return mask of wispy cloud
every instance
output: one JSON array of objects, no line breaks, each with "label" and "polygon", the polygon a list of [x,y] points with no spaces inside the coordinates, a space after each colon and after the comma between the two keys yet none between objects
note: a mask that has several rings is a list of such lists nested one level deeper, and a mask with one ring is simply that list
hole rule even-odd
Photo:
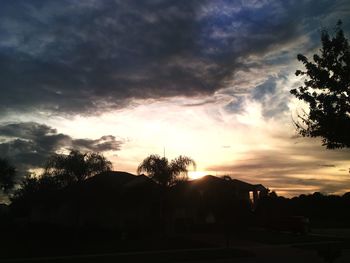
[{"label": "wispy cloud", "polygon": [[[308,193],[318,191],[329,193],[342,193],[350,190],[350,184],[349,175],[346,168],[350,157],[350,150],[331,151],[324,149],[319,145],[309,141],[302,139],[302,143],[297,146],[292,144],[285,144],[276,149],[270,150],[254,150],[241,154],[241,158],[232,160],[231,164],[214,165],[206,168],[209,170],[221,172],[219,174],[228,174],[234,177],[253,182],[259,182],[279,192],[289,195],[293,195],[293,190],[298,189],[297,193]],[[306,188],[300,191],[300,187]]]}]

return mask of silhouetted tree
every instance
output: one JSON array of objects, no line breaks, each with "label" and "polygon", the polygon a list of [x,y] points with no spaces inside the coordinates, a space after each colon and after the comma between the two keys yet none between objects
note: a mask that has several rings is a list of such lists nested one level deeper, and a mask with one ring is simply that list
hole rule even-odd
[{"label": "silhouetted tree", "polygon": [[184,156],[180,156],[170,161],[165,157],[161,157],[158,155],[151,155],[144,159],[137,169],[137,173],[140,174],[144,172],[151,178],[156,182],[163,187],[170,187],[174,185],[178,182],[182,180],[188,180],[188,168],[191,164],[194,167],[196,167],[194,160],[188,157]]},{"label": "silhouetted tree", "polygon": [[73,149],[68,155],[56,154],[48,158],[44,172],[41,176],[28,176],[22,181],[20,189],[16,190],[12,198],[13,207],[17,207],[18,213],[28,213],[33,204],[40,204],[41,207],[52,207],[58,199],[63,196],[58,193],[63,189],[74,184],[74,191],[75,193],[71,201],[75,206],[75,216],[76,226],[79,226],[81,214],[81,208],[84,194],[83,191],[82,184],[76,184],[103,172],[111,170],[112,164],[101,154],[93,152],[82,153]]},{"label": "silhouetted tree", "polygon": [[137,169],[137,173],[140,174],[144,172],[157,183],[161,187],[159,208],[160,230],[165,237],[167,230],[167,226],[170,226],[166,215],[171,212],[165,210],[169,209],[169,202],[168,198],[169,188],[177,184],[177,183],[188,179],[188,166],[193,165],[194,167],[196,166],[195,162],[191,158],[184,156],[180,156],[174,159],[170,162],[166,157],[161,157],[158,155],[151,155],[144,159]]},{"label": "silhouetted tree", "polygon": [[8,191],[14,187],[16,171],[14,167],[10,164],[8,160],[1,158],[0,159],[0,190],[6,193]]},{"label": "silhouetted tree", "polygon": [[43,177],[54,177],[63,187],[70,184],[75,182],[79,182],[103,172],[110,171],[112,167],[111,162],[107,160],[104,156],[98,153],[92,152],[82,153],[76,150],[72,150],[68,155],[58,154],[52,155],[48,160],[46,164],[44,174],[43,172]]},{"label": "silhouetted tree", "polygon": [[61,183],[53,177],[43,176],[37,176],[34,174],[28,174],[21,182],[18,189],[14,191],[14,193],[12,197],[12,201],[23,199],[32,199],[33,197],[37,197],[38,194],[43,194],[61,189]]},{"label": "silhouetted tree", "polygon": [[306,71],[298,70],[294,73],[298,76],[305,76],[304,85],[291,91],[297,98],[307,103],[310,109],[309,113],[304,112],[302,115],[298,114],[298,121],[295,122],[298,131],[302,136],[311,137],[321,137],[324,146],[330,149],[348,147],[350,147],[350,54],[350,49],[348,41],[345,37],[339,20],[336,27],[334,36],[330,36],[326,30],[323,30],[321,36],[322,46],[320,55],[316,54],[312,57],[314,62],[310,62],[304,55],[299,54],[296,58],[304,64]]},{"label": "silhouetted tree", "polygon": [[72,150],[68,155],[56,154],[49,157],[46,164],[44,172],[40,176],[28,174],[22,181],[19,188],[15,192],[12,198],[13,201],[16,200],[31,198],[36,195],[46,195],[47,193],[56,191],[74,183],[82,181],[97,174],[110,170],[112,165],[107,159],[98,153],[90,152],[86,153],[82,153],[78,151]]}]

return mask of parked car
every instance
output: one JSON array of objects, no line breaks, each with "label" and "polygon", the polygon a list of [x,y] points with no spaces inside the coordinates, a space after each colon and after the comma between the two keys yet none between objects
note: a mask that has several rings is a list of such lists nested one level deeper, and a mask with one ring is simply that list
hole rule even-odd
[{"label": "parked car", "polygon": [[282,217],[274,218],[267,220],[266,225],[267,229],[275,231],[284,231],[296,233],[306,234],[311,231],[310,230],[310,222],[308,218],[303,216],[285,216],[287,217]]}]

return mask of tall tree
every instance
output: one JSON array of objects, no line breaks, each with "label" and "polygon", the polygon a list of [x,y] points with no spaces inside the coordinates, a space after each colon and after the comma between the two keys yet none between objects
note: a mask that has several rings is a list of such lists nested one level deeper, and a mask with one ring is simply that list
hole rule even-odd
[{"label": "tall tree", "polygon": [[298,115],[298,119],[295,123],[299,134],[306,137],[318,137],[322,138],[323,145],[329,149],[350,147],[350,48],[348,42],[341,27],[341,20],[336,25],[334,35],[330,35],[327,30],[323,30],[321,34],[322,47],[319,54],[314,54],[312,63],[308,58],[301,54],[296,57],[303,63],[306,69],[305,71],[297,70],[295,74],[304,77],[304,84],[298,88],[291,90],[291,93],[301,100],[307,103],[309,107],[309,111]]},{"label": "tall tree", "polygon": [[161,157],[158,155],[150,155],[141,162],[137,169],[137,173],[140,174],[144,172],[157,183],[160,187],[160,199],[159,208],[160,230],[163,235],[167,234],[167,229],[170,225],[169,217],[167,215],[171,214],[171,208],[169,211],[169,188],[180,182],[188,179],[188,168],[191,164],[195,169],[196,165],[195,162],[191,158],[184,156],[180,156],[170,161],[165,157]]},{"label": "tall tree", "polygon": [[0,190],[6,193],[8,191],[14,187],[15,180],[16,170],[9,162],[7,159],[0,158]]},{"label": "tall tree", "polygon": [[158,155],[151,155],[142,161],[142,163],[138,166],[137,173],[140,174],[144,172],[151,178],[160,185],[164,187],[171,187],[179,181],[187,179],[188,168],[191,164],[194,168],[196,166],[195,162],[191,158],[184,156],[180,156],[170,161],[165,157],[161,157]]},{"label": "tall tree", "polygon": [[112,166],[111,162],[107,160],[104,156],[98,153],[92,152],[82,153],[76,150],[72,150],[68,155],[58,154],[52,155],[48,160],[46,164],[45,169],[43,176],[47,176],[56,178],[63,186],[68,185],[75,182],[79,182],[103,172],[111,170]]},{"label": "tall tree", "polygon": [[[30,207],[32,202],[38,202],[38,203],[50,206],[52,201],[57,197],[56,193],[63,188],[73,184],[81,182],[100,173],[111,170],[112,164],[101,154],[93,152],[82,153],[76,150],[72,150],[68,155],[60,154],[55,154],[48,158],[44,172],[41,176],[27,176],[21,183],[20,188],[16,190],[12,198],[12,202],[21,210],[26,210],[26,207]],[[81,192],[82,188],[76,188],[74,200],[71,200],[76,206],[74,210],[76,215],[76,225],[79,225],[81,213],[81,205],[83,201],[81,198]]]}]

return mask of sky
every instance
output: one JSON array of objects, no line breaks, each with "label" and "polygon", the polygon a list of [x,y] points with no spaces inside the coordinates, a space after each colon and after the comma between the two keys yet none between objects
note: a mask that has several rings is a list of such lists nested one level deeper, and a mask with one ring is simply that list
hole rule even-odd
[{"label": "sky", "polygon": [[299,112],[308,108],[288,92],[301,85],[303,80],[295,75],[295,71],[303,68],[295,57],[300,53],[310,57],[320,49],[320,31],[325,28],[332,34],[336,22],[341,18],[346,36],[350,38],[350,3],[346,0],[302,0],[298,1],[256,0],[237,1],[157,0],[140,1],[102,0],[30,0],[0,1],[0,156],[8,158],[17,168],[21,177],[26,170],[35,171],[43,165],[47,157],[54,153],[65,153],[70,149],[102,152],[113,164],[114,169],[135,173],[139,163],[150,154],[165,155],[169,160],[183,154],[192,158],[197,162],[197,171],[189,171],[192,179],[208,174],[226,175],[255,184],[260,183],[281,195],[292,196],[319,191],[326,194],[342,194],[350,190],[350,149],[326,150],[318,138],[303,138],[298,135],[293,124]]}]

